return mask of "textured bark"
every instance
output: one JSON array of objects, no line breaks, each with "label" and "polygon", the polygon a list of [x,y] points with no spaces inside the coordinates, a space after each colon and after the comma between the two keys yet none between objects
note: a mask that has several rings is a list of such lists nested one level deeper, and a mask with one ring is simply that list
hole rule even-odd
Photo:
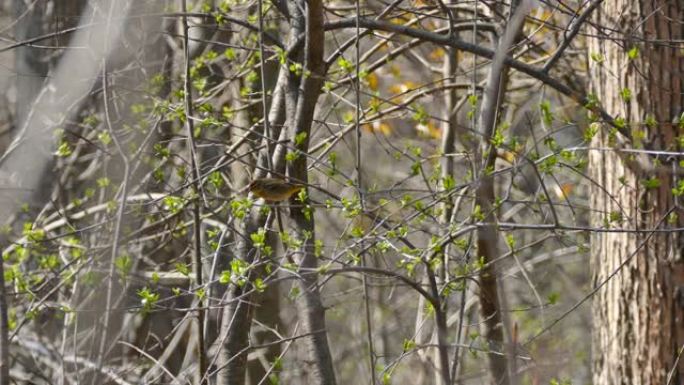
[{"label": "textured bark", "polygon": [[[296,114],[292,120],[293,137],[305,132],[307,137],[296,146],[304,153],[308,152],[310,133],[316,104],[322,87],[325,68],[323,57],[324,50],[323,5],[321,0],[298,1],[298,9],[305,9],[306,39],[304,54],[304,68],[311,73],[302,77],[296,107]],[[308,354],[307,359],[311,375],[308,384],[334,385],[336,381],[327,336],[325,320],[325,310],[322,304],[316,274],[305,274],[299,282],[301,297],[296,301],[301,323],[305,332],[314,333],[304,339]],[[318,263],[315,253],[315,228],[313,214],[309,219],[305,215],[300,202],[295,202],[290,211],[290,216],[300,239],[305,239],[297,254],[300,270],[305,272],[315,270]],[[301,155],[291,164],[290,177],[308,183],[307,158]],[[298,15],[291,10],[291,16],[294,20]],[[310,236],[304,238],[305,233]]]},{"label": "textured bark", "polygon": [[[221,334],[219,339],[223,344],[219,351],[217,364],[219,368],[217,380],[217,385],[245,385],[250,328],[254,310],[251,304],[253,295],[245,295],[252,287],[248,284],[241,287],[232,285],[227,296],[230,302],[224,309],[221,327]],[[242,259],[248,264],[253,264],[257,255],[249,235],[258,231],[259,227],[265,224],[266,218],[256,212],[245,219],[243,230],[244,237],[241,236],[236,256]],[[253,278],[251,272],[248,276],[250,282]]]},{"label": "textured bark", "polygon": [[[594,384],[665,384],[684,341],[681,294],[684,277],[681,251],[677,233],[603,233],[593,235],[591,250],[594,286],[610,280],[595,296],[593,302],[594,328],[593,332]],[[590,40],[590,52],[604,55],[604,63],[591,62],[591,86],[599,101],[612,115],[625,118],[629,123],[628,131],[640,130],[645,133],[643,147],[654,150],[678,150],[675,139],[678,134],[672,120],[682,112],[684,58],[676,46],[666,42],[683,38],[684,3],[676,1],[612,0],[604,2],[595,15],[597,25],[621,32],[614,41],[602,34]],[[639,165],[643,163],[611,151],[589,151],[590,174],[596,184],[592,187],[591,202],[594,214],[593,226],[603,226],[607,215],[612,212],[620,213],[624,219],[619,227],[649,230],[661,224],[661,228],[681,226],[681,218],[677,224],[662,220],[675,205],[672,189],[677,184],[677,175],[673,171],[679,159],[660,158],[661,166],[649,169]],[[594,139],[593,147],[614,147],[607,126]],[[641,182],[654,176],[660,180],[659,188],[646,189]],[[670,384],[681,384],[683,367],[680,361]],[[627,51],[635,46],[639,48],[639,57],[633,61],[628,58]],[[632,99],[626,102],[619,93],[624,87],[632,91]],[[643,123],[649,114],[658,122],[650,128]],[[675,212],[680,219],[683,213],[678,208]],[[631,147],[639,147],[639,142],[632,142]]]},{"label": "textured bark", "polygon": [[[273,285],[267,287],[264,293],[259,296],[259,306],[254,309],[254,319],[260,323],[274,330],[281,330],[279,313],[281,308],[280,299],[281,292],[278,285]],[[280,344],[273,344],[273,345],[257,350],[261,358],[249,361],[247,371],[247,383],[252,384],[258,384],[268,373],[269,366],[263,364],[272,364],[281,353],[282,349]],[[263,345],[275,342],[276,338],[272,331],[262,328],[257,327],[252,333],[252,344],[259,345]],[[277,246],[277,240],[275,235],[267,235],[268,238],[272,238],[268,242],[275,250]],[[259,271],[260,276],[266,276],[265,271]]]},{"label": "textured bark", "polygon": [[[224,308],[221,323],[219,340],[222,344],[218,354],[217,366],[221,368],[217,377],[217,384],[221,385],[238,384],[244,384],[246,378],[248,345],[252,321],[255,311],[251,303],[258,303],[263,313],[257,317],[264,323],[271,325],[277,322],[279,306],[277,298],[278,289],[274,287],[269,289],[268,293],[264,295],[251,295],[240,301],[232,303]],[[250,263],[254,262],[255,251],[249,234],[256,232],[260,227],[264,226],[267,218],[258,211],[254,210],[245,220],[241,233],[245,235],[238,238],[238,252],[236,256]],[[269,114],[269,120],[271,127],[281,128],[284,118],[284,103],[283,99],[284,87],[280,82],[275,87]],[[250,383],[258,383],[265,373],[260,367],[260,363],[249,366],[249,377]],[[254,171],[254,178],[264,176],[268,165],[266,158],[271,154],[264,153],[259,155],[259,168]],[[232,287],[227,294],[229,298],[237,298],[243,295],[246,288]],[[268,360],[272,360],[279,353],[279,346],[275,345],[265,353]],[[219,271],[229,269],[230,261],[229,257],[220,262]],[[239,151],[250,152],[250,145],[246,145]],[[278,135],[279,131],[271,129],[270,135]],[[238,175],[239,166],[233,171]]]},{"label": "textured bark", "polygon": [[[272,112],[271,123],[276,113],[276,126],[280,126],[283,115],[278,112],[283,108],[287,117],[286,124],[290,128],[291,142],[294,136],[303,132],[310,133],[315,106],[320,93],[325,69],[323,59],[323,10],[321,1],[289,3],[291,18],[290,23],[294,30],[306,31],[306,41],[303,67],[310,73],[302,77],[296,77],[290,72],[284,95],[284,102],[278,98],[278,102],[271,106]],[[316,275],[305,274],[300,283],[301,298],[296,302],[304,331],[313,333],[310,337],[302,338],[307,347],[309,354],[306,361],[311,365],[310,372],[312,377],[308,383],[315,384],[335,385],[335,378],[325,325],[325,312],[321,303]],[[221,340],[225,342],[219,354],[218,366],[223,368],[218,377],[218,385],[244,384],[249,331],[253,314],[251,303],[254,295],[227,305],[224,311]],[[306,218],[301,210],[300,202],[296,202],[290,216],[301,240],[305,231],[309,236],[302,244],[298,261],[301,268],[307,270],[316,268],[317,260],[314,254],[314,220]],[[293,162],[290,171],[290,177],[300,181],[307,181],[306,158],[302,156]],[[248,236],[240,241],[238,254],[249,263],[253,262],[254,254],[253,246]],[[245,221],[245,235],[254,232],[267,220],[256,212]],[[274,170],[282,170],[281,147],[277,146],[273,161]],[[239,298],[244,292],[244,288],[234,288],[229,294],[229,298]],[[308,152],[309,134],[305,140],[297,145],[301,152]],[[295,60],[300,50],[294,49],[291,60]],[[292,32],[291,43],[298,36]],[[257,172],[255,176],[263,176]]]},{"label": "textured bark", "polygon": [[[444,182],[448,178],[456,179],[453,153],[455,152],[455,139],[458,132],[459,134],[459,124],[458,119],[455,113],[455,109],[458,99],[456,86],[445,90],[444,101],[445,104],[442,128],[443,134],[441,148],[444,155],[441,160],[442,174],[442,179]],[[450,83],[456,84],[457,60],[456,49],[448,48],[446,56],[443,71],[443,76],[448,79]],[[453,199],[447,197],[440,207],[443,211],[439,221],[445,234],[451,231],[450,224],[452,220],[452,214],[454,207]],[[440,267],[438,277],[440,285],[449,279],[448,274],[449,268],[447,265],[451,247],[447,245]],[[442,362],[439,358],[440,353],[438,348],[434,353],[436,355],[433,359],[436,364],[435,379],[435,384],[442,384],[444,376],[443,374],[444,370],[449,371],[448,362],[447,358],[447,368],[442,368]],[[460,344],[460,332],[461,328],[459,326],[456,344]],[[435,309],[441,312],[446,312],[446,302],[442,309]],[[455,358],[459,355],[455,353]],[[439,347],[445,350],[445,347]]]},{"label": "textured bark", "polygon": [[489,224],[477,228],[477,257],[487,264],[479,273],[480,289],[480,312],[484,339],[492,352],[488,354],[490,383],[509,385],[510,381],[506,356],[498,353],[504,351],[503,321],[497,281],[497,267],[492,263],[499,255],[498,248],[499,234],[494,224],[497,220],[494,204],[496,198],[494,178],[487,170],[494,170],[497,149],[490,143],[495,130],[497,110],[505,92],[508,70],[504,60],[521,30],[526,13],[530,5],[530,1],[523,1],[523,4],[513,10],[505,31],[499,42],[496,53],[490,67],[480,115],[479,130],[482,135],[481,149],[477,154],[476,161],[480,166],[478,183],[475,201],[484,217],[484,222]]}]

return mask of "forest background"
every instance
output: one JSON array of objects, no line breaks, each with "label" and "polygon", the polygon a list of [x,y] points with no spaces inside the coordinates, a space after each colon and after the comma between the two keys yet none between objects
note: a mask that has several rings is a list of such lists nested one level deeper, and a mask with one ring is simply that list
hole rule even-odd
[{"label": "forest background", "polygon": [[[2,212],[0,282],[0,384],[350,384],[675,384],[684,382],[681,353],[684,348],[681,177],[684,118],[684,3],[674,0],[485,1],[417,0],[332,1],[40,0],[4,0],[0,8],[0,148],[0,208]],[[287,201],[271,202],[258,198],[245,187],[264,177],[280,178],[303,187]]]}]

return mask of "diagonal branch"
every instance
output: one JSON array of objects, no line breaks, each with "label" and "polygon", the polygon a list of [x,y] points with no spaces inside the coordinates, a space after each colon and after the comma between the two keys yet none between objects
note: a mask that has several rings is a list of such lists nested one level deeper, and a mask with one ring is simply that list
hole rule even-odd
[{"label": "diagonal branch", "polygon": [[[359,25],[363,28],[379,30],[396,33],[421,39],[435,44],[453,47],[489,59],[493,59],[495,54],[494,50],[475,44],[469,43],[460,39],[429,31],[412,28],[384,21],[365,18],[359,18]],[[559,80],[549,75],[542,69],[517,60],[507,55],[503,60],[505,64],[540,81],[584,106],[591,106],[592,111],[618,130],[625,138],[632,138],[626,127],[617,127],[612,116],[602,108],[593,104],[586,94],[577,92]],[[346,18],[327,23],[324,25],[327,31],[346,28],[353,28],[356,24],[356,18]]]}]

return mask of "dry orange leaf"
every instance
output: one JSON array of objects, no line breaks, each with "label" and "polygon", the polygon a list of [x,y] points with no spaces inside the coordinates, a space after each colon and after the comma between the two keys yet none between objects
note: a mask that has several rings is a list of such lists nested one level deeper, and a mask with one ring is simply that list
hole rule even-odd
[{"label": "dry orange leaf", "polygon": [[386,123],[379,121],[375,121],[369,124],[365,124],[361,127],[366,131],[372,133],[381,133],[385,136],[387,136],[391,135],[392,131],[392,129],[390,125]]},{"label": "dry orange leaf", "polygon": [[429,121],[425,124],[420,124],[416,125],[416,130],[421,134],[430,137],[434,139],[440,139],[441,137],[441,132],[440,128],[436,127],[434,123],[431,121]]},{"label": "dry orange leaf", "polygon": [[568,198],[574,189],[574,184],[570,183],[565,183],[560,185],[555,185],[555,192],[559,199],[560,198]]}]

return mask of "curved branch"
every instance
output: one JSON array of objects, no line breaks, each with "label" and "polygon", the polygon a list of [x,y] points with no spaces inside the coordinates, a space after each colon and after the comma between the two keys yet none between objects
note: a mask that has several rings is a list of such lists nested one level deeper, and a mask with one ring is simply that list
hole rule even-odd
[{"label": "curved branch", "polygon": [[439,302],[435,297],[423,288],[415,281],[401,274],[391,271],[372,267],[352,266],[341,268],[324,270],[319,272],[320,274],[331,275],[353,272],[367,273],[370,274],[381,275],[398,279],[416,291],[434,306],[438,306]]}]

